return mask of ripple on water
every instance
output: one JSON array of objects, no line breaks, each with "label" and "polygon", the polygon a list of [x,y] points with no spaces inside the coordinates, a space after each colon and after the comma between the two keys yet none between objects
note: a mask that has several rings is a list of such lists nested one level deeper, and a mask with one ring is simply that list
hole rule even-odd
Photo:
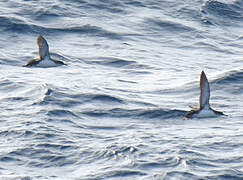
[{"label": "ripple on water", "polygon": [[[242,98],[243,86],[241,64],[243,4],[242,0],[229,1],[225,0],[193,0],[179,1],[151,0],[147,1],[131,0],[114,1],[110,0],[70,0],[42,1],[20,0],[1,0],[0,5],[0,65],[0,108],[0,179],[102,179],[106,180],[129,179],[157,179],[243,179],[242,156]],[[221,107],[238,114],[223,118],[192,120],[183,118],[186,113],[183,109],[191,102],[197,102],[199,91],[198,75],[203,68],[213,76],[223,71],[220,76],[210,81],[214,100]],[[63,60],[69,64],[63,68],[25,68],[19,67],[37,52],[32,52],[38,34],[42,34],[53,40],[50,46],[53,58]]]}]

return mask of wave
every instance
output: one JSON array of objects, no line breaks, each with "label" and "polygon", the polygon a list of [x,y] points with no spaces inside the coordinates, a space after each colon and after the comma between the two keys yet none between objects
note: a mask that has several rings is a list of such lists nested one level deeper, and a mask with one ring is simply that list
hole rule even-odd
[{"label": "wave", "polygon": [[68,110],[58,109],[60,110],[52,110],[48,111],[47,115],[51,117],[56,117],[54,118],[59,117],[63,117],[61,118],[66,117],[70,118],[75,117],[77,117],[75,118],[79,117],[79,116],[72,112]]},{"label": "wave", "polygon": [[202,7],[201,12],[202,12],[204,16],[206,16],[210,23],[214,24],[218,24],[227,25],[231,24],[235,22],[239,23],[240,22],[243,20],[243,10],[242,6],[243,2],[241,0],[239,1],[233,1],[229,3],[226,3],[214,0],[208,0]]},{"label": "wave", "polygon": [[180,110],[172,110],[154,109],[147,110],[143,109],[129,109],[113,108],[115,109],[105,110],[101,109],[93,110],[86,110],[82,111],[82,113],[92,117],[108,117],[125,118],[148,119],[155,118],[164,119],[168,119],[178,117],[184,117],[186,113],[186,111]]},{"label": "wave", "polygon": [[7,79],[4,79],[0,80],[0,92],[5,93],[7,93],[18,90],[23,87],[24,87],[23,83],[21,83],[15,82]]},{"label": "wave", "polygon": [[[239,93],[243,92],[243,69],[240,69],[236,70],[231,70],[223,73],[214,78],[209,80],[210,85],[211,89],[212,90],[216,89],[221,90],[226,89],[231,91],[231,90],[235,92],[236,90]],[[173,89],[168,88],[168,89],[159,90],[150,92],[151,93],[160,94],[164,94],[168,95],[173,94],[171,95],[175,96],[182,94],[184,95],[186,94],[190,94],[190,95],[194,93],[198,94],[199,90],[200,92],[199,85],[199,80],[197,81],[192,81],[184,84]],[[236,89],[236,88],[240,88],[241,89]],[[241,90],[242,88],[242,92]]]},{"label": "wave", "polygon": [[100,1],[95,1],[95,3],[88,2],[85,6],[87,8],[91,8],[96,10],[108,12],[113,13],[120,13],[125,14],[126,12],[122,2],[110,1],[105,2],[104,0],[104,2]]},{"label": "wave", "polygon": [[98,57],[94,59],[97,59],[95,60],[91,60],[94,58],[90,59],[92,58],[86,58],[85,62],[88,64],[96,64],[101,65],[114,67],[118,67],[118,68],[134,64],[136,64],[136,61],[131,61],[118,58],[110,57]]},{"label": "wave", "polygon": [[163,174],[163,179],[179,179],[183,180],[190,179],[198,179],[198,176],[192,173],[186,172],[176,171],[172,171],[170,172],[166,172],[164,176]]},{"label": "wave", "polygon": [[1,28],[3,32],[14,32],[28,34],[28,33],[41,34],[53,34],[62,33],[60,34],[66,33],[70,33],[85,34],[98,36],[103,37],[110,39],[123,39],[123,35],[118,33],[112,32],[104,29],[100,27],[87,24],[85,25],[67,25],[64,27],[50,27],[38,25],[32,23],[28,23],[24,21],[14,17],[10,18],[1,16],[0,19],[1,22],[0,27]]},{"label": "wave", "polygon": [[150,25],[149,26],[149,27],[155,30],[162,31],[166,31],[168,33],[175,33],[175,32],[179,33],[192,32],[197,30],[193,28],[182,24],[180,23],[170,21],[154,19],[148,18],[150,19],[147,19],[145,23]]},{"label": "wave", "polygon": [[120,179],[121,177],[131,179],[138,179],[138,178],[143,176],[147,174],[147,173],[137,170],[132,170],[128,168],[123,168],[125,169],[118,169],[110,170],[106,170],[101,173],[97,173],[96,175],[89,175],[85,177],[85,179],[90,180],[103,179],[101,180],[108,179]]},{"label": "wave", "polygon": [[[99,102],[106,104],[124,104],[125,102],[121,99],[117,97],[109,95],[103,94],[93,94],[77,93],[73,94],[69,92],[65,92],[64,90],[58,88],[52,87],[53,88],[48,87],[46,92],[42,95],[41,101],[33,103],[36,105],[38,104],[41,105],[47,105],[49,104],[56,105],[62,108],[68,107],[69,108],[88,103],[92,103]],[[54,110],[51,114],[67,113],[71,113],[72,114],[70,111]]]},{"label": "wave", "polygon": [[223,75],[224,76],[219,78],[215,80],[214,79],[214,83],[216,83],[222,85],[237,84],[243,84],[243,70],[232,70],[234,71],[227,72]]}]

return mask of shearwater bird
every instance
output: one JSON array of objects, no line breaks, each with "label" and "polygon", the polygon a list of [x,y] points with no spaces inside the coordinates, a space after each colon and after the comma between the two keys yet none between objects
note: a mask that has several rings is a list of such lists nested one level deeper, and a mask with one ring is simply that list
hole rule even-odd
[{"label": "shearwater bird", "polygon": [[209,103],[210,97],[210,88],[208,80],[204,72],[204,71],[201,72],[200,81],[200,94],[199,101],[200,107],[198,108],[194,108],[187,113],[186,116],[188,118],[199,117],[197,118],[210,117],[214,117],[220,115],[224,115],[223,112],[221,112],[214,110],[211,108]]},{"label": "shearwater bird", "polygon": [[53,60],[50,56],[49,51],[49,47],[47,42],[40,34],[37,39],[37,42],[39,50],[38,52],[39,56],[36,58],[28,62],[24,67],[53,67],[63,65],[67,65],[61,61],[55,60]]}]

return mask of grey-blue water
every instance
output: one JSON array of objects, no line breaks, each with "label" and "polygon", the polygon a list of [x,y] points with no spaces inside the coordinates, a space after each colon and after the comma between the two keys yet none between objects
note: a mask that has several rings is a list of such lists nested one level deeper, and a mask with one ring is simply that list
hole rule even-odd
[{"label": "grey-blue water", "polygon": [[[0,179],[42,180],[46,179],[75,180],[120,180],[203,179],[243,179],[243,0],[208,1],[204,0],[167,1],[163,0],[91,0],[0,0],[0,161]],[[187,119],[183,117],[191,106],[198,106],[199,88],[199,77],[202,70],[206,73],[211,85],[211,105],[216,110],[222,111],[228,115],[215,118]],[[48,41],[52,58],[64,61],[68,66],[49,68],[27,68],[21,66],[37,56],[38,50],[36,39],[40,33]]]}]

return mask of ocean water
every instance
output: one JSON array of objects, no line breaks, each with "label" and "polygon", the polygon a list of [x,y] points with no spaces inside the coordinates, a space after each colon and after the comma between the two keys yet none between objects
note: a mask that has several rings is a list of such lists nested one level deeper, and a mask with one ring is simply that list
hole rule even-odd
[{"label": "ocean water", "polygon": [[[132,180],[217,179],[234,180],[243,179],[243,30],[243,0],[187,0],[183,1],[169,0],[91,0],[0,0],[0,7],[0,161],[0,179],[9,180],[17,179],[28,180],[56,179],[65,180]],[[207,74],[211,87],[211,106],[216,110],[222,111],[227,115],[215,118],[187,119],[184,116],[191,106],[198,106],[199,88],[199,77],[202,70]],[[21,66],[37,56],[38,51],[36,41],[39,34],[43,35],[49,43],[51,56],[69,65],[50,68],[26,68]]]}]

